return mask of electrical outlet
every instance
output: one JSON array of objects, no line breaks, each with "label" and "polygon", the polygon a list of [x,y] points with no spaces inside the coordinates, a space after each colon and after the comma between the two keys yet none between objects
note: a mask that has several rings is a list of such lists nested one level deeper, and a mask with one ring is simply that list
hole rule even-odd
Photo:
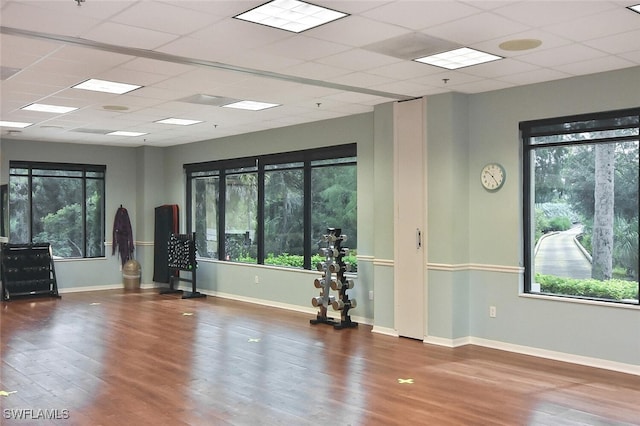
[{"label": "electrical outlet", "polygon": [[253,280],[255,280],[255,284],[259,284],[260,280],[259,282],[259,276],[257,275],[255,275],[255,279]]},{"label": "electrical outlet", "polygon": [[491,318],[495,318],[497,315],[496,307],[494,306],[490,306],[489,309],[489,315]]},{"label": "electrical outlet", "polygon": [[372,289],[370,292],[369,290],[369,300],[374,300],[374,293]]}]

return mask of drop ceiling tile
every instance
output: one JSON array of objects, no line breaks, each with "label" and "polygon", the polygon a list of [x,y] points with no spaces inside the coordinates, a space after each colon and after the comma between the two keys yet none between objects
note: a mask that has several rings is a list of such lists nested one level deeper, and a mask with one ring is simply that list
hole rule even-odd
[{"label": "drop ceiling tile", "polygon": [[537,66],[524,62],[513,59],[506,58],[506,59],[491,62],[464,68],[459,70],[463,73],[490,79],[498,78],[503,76],[531,71],[539,69]]},{"label": "drop ceiling tile", "polygon": [[414,61],[405,61],[366,70],[368,73],[383,76],[389,78],[402,80],[412,78],[416,78],[430,74],[442,72],[442,69],[437,67],[429,66],[425,64]]},{"label": "drop ceiling tile", "polygon": [[209,14],[166,3],[150,1],[140,1],[111,18],[112,21],[118,23],[134,27],[144,28],[161,32],[168,32],[179,35],[186,35],[212,24],[220,20]]},{"label": "drop ceiling tile", "polygon": [[365,72],[351,72],[351,73],[334,77],[330,79],[333,82],[346,85],[364,87],[368,88],[379,85],[390,83],[396,81],[395,79],[386,76]]},{"label": "drop ceiling tile", "polygon": [[554,48],[519,56],[518,60],[531,63],[543,67],[555,67],[575,62],[579,62],[606,56],[603,52],[583,45],[575,44]]},{"label": "drop ceiling tile", "polygon": [[[512,0],[467,0],[462,2],[484,10],[494,10],[507,5],[513,4],[515,2]],[[556,1],[558,0],[553,0]]]},{"label": "drop ceiling tile", "polygon": [[350,16],[307,31],[306,36],[348,45],[354,47],[359,47],[389,38],[409,33],[409,29],[356,16]]},{"label": "drop ceiling tile", "polygon": [[195,66],[164,61],[146,58],[136,58],[123,64],[122,67],[125,69],[144,72],[149,72],[161,74],[168,76],[178,76],[194,70]]},{"label": "drop ceiling tile", "polygon": [[584,42],[585,45],[607,52],[615,54],[637,51],[640,46],[640,29],[622,33],[611,36],[596,39]]},{"label": "drop ceiling tile", "polygon": [[94,75],[94,78],[110,81],[121,82],[130,84],[134,84],[142,86],[146,86],[161,82],[169,78],[165,75],[148,72],[136,71],[119,67],[118,67]]},{"label": "drop ceiling tile", "polygon": [[378,21],[386,22],[414,30],[420,30],[479,13],[481,10],[475,7],[473,3],[467,4],[456,2],[412,1],[404,1],[402,2],[393,2],[362,13],[362,16]]},{"label": "drop ceiling tile", "polygon": [[177,39],[178,35],[123,24],[111,22],[106,22],[95,27],[86,33],[84,38],[91,40],[118,46],[123,46],[144,49],[154,49]]},{"label": "drop ceiling tile", "polygon": [[50,2],[52,6],[56,5],[58,9],[43,8],[35,6],[29,2],[12,2],[3,7],[2,14],[0,22],[2,26],[18,28],[41,32],[49,32],[62,35],[73,36],[78,36],[99,23],[99,20],[84,16],[80,20],[75,13],[74,4],[69,1],[67,2]]},{"label": "drop ceiling tile", "polygon": [[8,80],[2,82],[2,97],[14,96],[18,95],[22,98],[28,97],[28,102],[32,102],[50,95],[61,89],[45,84],[39,84],[33,81],[23,80],[21,81],[14,77]]},{"label": "drop ceiling tile", "polygon": [[423,32],[429,35],[456,42],[466,45],[476,43],[520,33],[530,30],[531,26],[515,22],[501,16],[488,12],[483,12],[465,18],[459,19],[440,25],[429,28]]},{"label": "drop ceiling tile", "polygon": [[221,18],[230,18],[250,9],[254,8],[266,2],[262,0],[224,1],[181,0],[164,1],[166,3],[183,8],[205,13],[209,15]]},{"label": "drop ceiling tile", "polygon": [[327,65],[351,70],[358,71],[370,69],[401,62],[403,60],[389,56],[361,49],[353,49],[348,51],[318,59],[316,62]]},{"label": "drop ceiling tile", "polygon": [[339,53],[351,49],[351,47],[341,44],[305,36],[301,34],[297,36],[284,39],[262,47],[261,50],[265,53],[308,61]]},{"label": "drop ceiling tile", "polygon": [[[183,97],[184,93],[180,91],[161,88],[162,87],[146,86],[129,93],[125,96],[130,97],[140,97],[149,99],[164,100],[174,100]],[[119,102],[115,102],[116,106]]]},{"label": "drop ceiling tile", "polygon": [[351,73],[351,70],[341,67],[308,61],[291,67],[285,71],[288,75],[320,80],[329,80],[338,76],[345,75]]},{"label": "drop ceiling tile", "polygon": [[206,68],[204,67],[193,67],[191,71],[167,79],[154,85],[155,88],[177,91],[182,91],[189,92],[184,96],[196,94],[206,94],[216,96],[215,90],[219,87],[230,84],[242,81],[248,77],[245,73],[232,72],[227,70]]},{"label": "drop ceiling tile", "polygon": [[[53,0],[29,0],[27,1],[20,0],[7,2],[10,3],[27,3],[31,6],[43,9],[45,13],[58,12],[65,13],[77,20],[82,20],[88,18],[96,19],[100,21],[105,20],[123,10],[131,6],[131,1],[97,1],[89,0],[91,6],[87,7],[81,7],[73,0]],[[87,4],[82,6],[89,6]]]},{"label": "drop ceiling tile", "polygon": [[628,60],[640,65],[640,50],[637,50],[633,52],[628,52],[623,54],[619,54],[620,57]]},{"label": "drop ceiling tile", "polygon": [[237,49],[232,46],[225,43],[213,43],[208,45],[206,49],[202,48],[203,44],[203,40],[185,36],[157,48],[155,51],[185,58],[194,58],[218,62],[224,62],[226,58],[236,53]]},{"label": "drop ceiling tile", "polygon": [[[625,8],[617,8],[611,11],[600,13],[596,15],[585,17],[561,24],[543,27],[545,30],[550,32],[575,41],[586,41],[609,36],[621,33],[640,29],[640,15]],[[615,22],[615,26],[610,24]]]},{"label": "drop ceiling tile", "polygon": [[265,52],[261,49],[244,50],[237,52],[226,59],[227,62],[235,66],[273,72],[277,72],[285,70],[296,65],[301,64],[303,60],[294,58],[270,54]]},{"label": "drop ceiling tile", "polygon": [[[74,85],[90,77],[91,75],[91,71],[97,72],[101,72],[112,67],[97,66],[95,64],[83,66],[82,62],[55,58],[54,55],[44,58],[22,72],[32,72],[43,73],[40,75],[45,75],[49,73],[53,76],[64,76],[70,79],[68,86]],[[48,80],[46,77],[44,81]]]},{"label": "drop ceiling tile", "polygon": [[461,71],[456,71],[440,70],[442,72],[413,79],[413,80],[426,86],[441,88],[451,90],[455,90],[451,87],[455,85],[467,84],[480,82],[484,79],[480,77],[464,73]]},{"label": "drop ceiling tile", "polygon": [[504,89],[515,86],[514,84],[507,82],[495,80],[486,79],[479,82],[458,85],[454,84],[450,86],[455,89],[453,90],[463,93],[470,94],[486,92]]},{"label": "drop ceiling tile", "polygon": [[23,68],[39,60],[60,48],[60,44],[52,42],[32,39],[3,34],[0,34],[0,38],[2,49],[0,49],[0,58],[3,66],[7,66]]},{"label": "drop ceiling tile", "polygon": [[542,27],[564,23],[570,23],[581,17],[598,14],[606,10],[616,8],[614,4],[604,1],[583,1],[578,4],[576,1],[556,1],[528,1],[512,2],[502,7],[493,10],[493,12],[511,20],[526,24],[534,24],[538,27]]},{"label": "drop ceiling tile", "polygon": [[322,99],[334,100],[346,103],[354,103],[364,105],[374,105],[389,102],[389,98],[383,98],[378,96],[360,93],[350,92],[341,92],[336,94],[328,96]]},{"label": "drop ceiling tile", "polygon": [[525,85],[560,79],[567,78],[571,76],[570,74],[546,68],[541,68],[536,70],[522,73],[506,75],[501,77],[500,80],[508,82],[517,85]]},{"label": "drop ceiling tile", "polygon": [[[389,3],[389,0],[360,0],[356,1],[350,0],[313,0],[311,3],[341,12],[351,14],[349,15],[361,14],[369,10],[371,10]],[[265,3],[263,1],[259,3]]]},{"label": "drop ceiling tile", "polygon": [[423,95],[427,92],[428,88],[424,85],[417,82],[408,80],[409,81],[397,81],[376,86],[371,87],[377,90],[390,92],[391,93],[397,93],[405,95],[411,97],[418,97]]},{"label": "drop ceiling tile", "polygon": [[33,81],[40,82],[39,86],[48,89],[44,89],[49,93],[54,93],[60,90],[63,90],[77,83],[78,77],[73,75],[48,71],[44,68],[40,67],[30,67],[14,75],[9,81],[16,84],[23,84],[27,85],[32,84]]},{"label": "drop ceiling tile", "polygon": [[[249,49],[267,45],[286,38],[295,37],[291,32],[277,29],[236,19],[228,19],[206,27],[191,34],[190,37],[198,40],[198,48],[205,50],[211,50],[216,51],[222,47],[236,49]],[[233,34],[232,38],[229,34]]]},{"label": "drop ceiling tile", "polygon": [[49,58],[63,61],[67,61],[83,73],[88,74],[99,71],[109,69],[116,66],[121,65],[131,60],[134,57],[126,55],[102,51],[84,47],[68,46],[64,46],[53,54]]},{"label": "drop ceiling tile", "polygon": [[[555,67],[559,71],[575,75],[581,75],[590,74],[632,67],[636,65],[636,64],[625,59],[614,56],[607,56],[584,61],[571,63]],[[638,81],[640,85],[640,79]]]}]

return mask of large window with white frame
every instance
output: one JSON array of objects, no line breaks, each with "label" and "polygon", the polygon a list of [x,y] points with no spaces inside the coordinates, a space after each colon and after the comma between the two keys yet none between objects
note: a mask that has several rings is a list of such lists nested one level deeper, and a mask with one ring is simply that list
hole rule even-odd
[{"label": "large window with white frame", "polygon": [[195,232],[199,257],[245,263],[310,269],[319,260],[318,249],[327,227],[340,227],[347,236],[350,255],[347,261],[352,264],[352,271],[357,271],[356,255],[357,229],[357,175],[356,144],[349,144],[324,148],[184,165],[187,178],[187,232]]},{"label": "large window with white frame", "polygon": [[639,246],[638,225],[640,164],[639,159],[640,108],[524,122],[520,125],[523,141],[525,292],[536,294],[639,305]]},{"label": "large window with white frame", "polygon": [[65,258],[92,258],[105,256],[105,180],[106,166],[100,165],[11,161],[9,177],[9,239],[11,243],[51,243],[53,256]]}]

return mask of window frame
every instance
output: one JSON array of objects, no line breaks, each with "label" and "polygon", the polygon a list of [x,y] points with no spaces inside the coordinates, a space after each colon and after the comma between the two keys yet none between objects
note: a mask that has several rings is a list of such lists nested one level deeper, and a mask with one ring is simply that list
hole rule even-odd
[{"label": "window frame", "polygon": [[[29,214],[28,221],[29,243],[33,243],[34,232],[33,213],[34,209],[33,198],[33,177],[51,177],[50,175],[44,174],[34,173],[34,170],[39,170],[65,172],[80,172],[82,176],[64,176],[65,178],[78,179],[82,181],[82,200],[81,204],[82,214],[82,247],[83,255],[75,257],[63,257],[63,259],[97,259],[106,257],[106,249],[104,245],[106,236],[106,165],[75,163],[11,160],[9,164],[9,183],[12,177],[27,177],[28,187],[28,202]],[[102,255],[96,256],[87,256],[88,244],[87,238],[88,234],[87,229],[87,181],[102,181],[102,187],[103,193],[101,207],[102,213],[100,218],[101,222],[102,234],[101,238],[102,244]],[[28,170],[26,174],[13,173],[14,169]],[[103,175],[99,177],[88,175],[95,173]]]},{"label": "window frame", "polygon": [[280,164],[297,163],[303,163],[299,168],[303,170],[303,234],[304,254],[303,269],[312,270],[311,259],[313,255],[311,236],[312,232],[311,187],[311,175],[313,167],[327,167],[327,165],[312,166],[312,162],[320,160],[340,160],[346,158],[354,158],[350,161],[335,163],[339,165],[357,165],[357,143],[346,144],[305,150],[259,155],[247,157],[185,164],[183,166],[186,176],[186,222],[187,232],[193,232],[193,179],[198,177],[196,173],[217,171],[220,180],[218,198],[219,205],[217,221],[218,231],[218,258],[213,260],[225,260],[224,238],[219,237],[225,234],[225,195],[224,191],[226,170],[244,167],[257,167],[258,179],[257,225],[256,229],[257,249],[257,265],[264,265],[265,255],[264,233],[265,197],[265,172],[269,172],[266,167]]},{"label": "window frame", "polygon": [[[557,126],[570,123],[590,121],[596,121],[633,116],[638,116],[640,121],[640,107],[627,109],[559,117],[520,122],[519,127],[522,150],[523,180],[523,202],[522,206],[523,232],[524,282],[523,289],[525,294],[546,297],[555,297],[570,300],[587,300],[627,306],[640,306],[640,300],[636,303],[632,303],[610,299],[570,295],[546,293],[532,290],[532,284],[535,278],[534,271],[534,258],[533,254],[535,242],[533,226],[535,219],[534,207],[536,202],[532,198],[531,188],[535,183],[535,172],[532,155],[533,151],[542,148],[565,147],[589,145],[594,146],[598,144],[631,141],[638,141],[640,135],[613,137],[607,137],[574,141],[565,141],[534,143],[530,141],[535,137],[580,133],[578,132],[592,132],[630,128],[640,128],[640,124],[631,126],[627,125],[617,126],[606,125],[596,126],[578,130],[569,128],[564,131],[550,130],[548,126]],[[640,292],[640,277],[636,282]],[[638,192],[640,196],[640,180],[639,178]]]}]

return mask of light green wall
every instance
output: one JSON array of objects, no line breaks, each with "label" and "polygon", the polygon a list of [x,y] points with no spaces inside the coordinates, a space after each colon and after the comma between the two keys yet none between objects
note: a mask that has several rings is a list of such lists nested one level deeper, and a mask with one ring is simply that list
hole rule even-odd
[{"label": "light green wall", "polygon": [[374,189],[368,197],[372,197],[371,205],[373,209],[373,250],[372,254],[373,270],[374,310],[374,326],[394,330],[394,309],[395,303],[393,266],[394,252],[394,141],[394,103],[379,104],[374,108],[373,165],[374,175],[373,179]]},{"label": "light green wall", "polygon": [[104,286],[122,282],[122,274],[120,270],[120,261],[117,256],[112,256],[111,238],[114,218],[117,209],[121,204],[128,209],[134,234],[138,231],[137,227],[136,212],[137,208],[136,167],[135,151],[130,148],[55,143],[51,142],[35,142],[8,140],[2,140],[2,159],[1,170],[4,181],[8,181],[9,160],[20,160],[77,163],[103,164],[107,166],[106,183],[106,204],[105,225],[107,242],[105,259],[64,260],[55,262],[55,266],[58,286],[61,291],[76,288]]},{"label": "light green wall", "polygon": [[[469,337],[640,366],[640,310],[527,297],[521,297],[522,276],[519,271],[522,264],[522,190],[521,149],[518,126],[521,121],[635,107],[640,104],[640,68],[635,68],[473,95],[438,95],[428,99],[428,165],[429,268],[428,279],[429,303],[429,333],[431,337],[453,340],[463,336],[458,331],[467,327]],[[484,192],[478,180],[483,164],[498,161],[506,167],[507,179],[504,187],[496,193]],[[457,128],[468,129],[466,154],[459,150],[458,141],[464,138]],[[489,306],[497,306],[497,318],[488,318]],[[466,184],[456,176],[457,171],[468,176]],[[467,227],[459,212],[467,212]]]}]

